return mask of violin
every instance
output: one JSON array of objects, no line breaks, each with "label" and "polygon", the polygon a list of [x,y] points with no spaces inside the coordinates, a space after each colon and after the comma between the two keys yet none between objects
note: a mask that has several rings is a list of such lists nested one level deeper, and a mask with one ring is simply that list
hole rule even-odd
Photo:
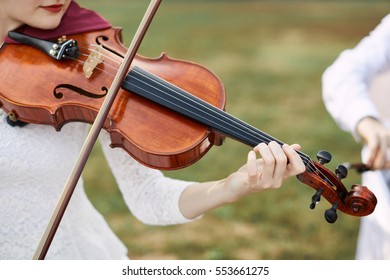
[{"label": "violin", "polygon": [[[154,59],[136,55],[119,91],[103,127],[111,135],[112,147],[121,147],[140,163],[152,168],[163,170],[171,170],[183,168],[192,164],[202,158],[213,145],[221,145],[225,137],[232,138],[252,147],[261,142],[277,141],[282,146],[283,142],[231,115],[224,110],[226,100],[225,89],[219,78],[204,66],[188,61],[173,59],[164,54]],[[25,44],[4,44],[0,51],[0,67],[8,70],[3,72],[0,78],[0,105],[13,121],[50,125],[59,131],[64,124],[75,121],[80,122],[93,123],[127,47],[122,44],[121,28],[110,28],[108,29],[73,35],[71,39],[61,38],[56,42],[51,42],[29,37],[19,33],[10,33],[10,37]],[[331,155],[323,150],[317,154],[318,162],[314,162],[308,155],[298,151],[306,167],[306,171],[296,177],[302,182],[316,190],[309,208],[314,209],[322,196],[333,206],[325,212],[325,219],[332,224],[337,218],[336,210],[355,216],[366,216],[374,211],[377,201],[375,196],[367,187],[356,184],[348,191],[341,181],[347,174],[347,169],[342,165],[338,166],[335,174],[323,166],[330,161]]]}]

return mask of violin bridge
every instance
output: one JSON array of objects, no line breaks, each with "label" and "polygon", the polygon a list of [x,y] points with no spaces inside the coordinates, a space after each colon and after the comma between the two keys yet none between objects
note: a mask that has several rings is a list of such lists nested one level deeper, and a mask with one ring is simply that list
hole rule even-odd
[{"label": "violin bridge", "polygon": [[90,54],[84,64],[83,69],[84,74],[87,79],[89,79],[91,76],[94,70],[97,66],[98,64],[102,63],[104,59],[103,56],[103,52],[102,54],[103,47],[100,45],[98,45]]}]

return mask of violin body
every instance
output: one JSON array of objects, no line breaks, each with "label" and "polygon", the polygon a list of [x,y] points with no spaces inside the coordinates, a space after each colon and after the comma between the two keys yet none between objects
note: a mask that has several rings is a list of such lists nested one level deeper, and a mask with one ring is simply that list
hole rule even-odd
[{"label": "violin body", "polygon": [[[4,44],[0,51],[0,56],[8,58],[0,60],[0,68],[8,70],[2,72],[0,79],[0,107],[19,121],[30,123],[50,125],[59,131],[66,123],[76,121],[93,123],[119,66],[120,60],[126,51],[121,38],[121,28],[111,28],[87,33],[71,35],[76,41],[102,45],[104,49],[104,62],[98,65],[99,69],[95,69],[89,78],[85,77],[83,70],[83,63],[75,60],[57,61],[33,47],[19,44]],[[121,147],[142,164],[158,169],[169,170],[186,167],[198,160],[214,145],[222,144],[223,136],[211,130],[206,126],[147,100],[126,90],[120,89],[103,127],[111,135],[112,147]],[[201,65],[185,61],[171,59],[163,53],[159,58],[151,59],[136,55],[131,67],[138,66],[182,88],[194,93],[198,97],[219,108],[224,108],[226,99],[224,88],[219,78]],[[84,62],[88,56],[83,54],[78,58]],[[91,50],[86,50],[80,47],[83,53],[90,54]]]}]

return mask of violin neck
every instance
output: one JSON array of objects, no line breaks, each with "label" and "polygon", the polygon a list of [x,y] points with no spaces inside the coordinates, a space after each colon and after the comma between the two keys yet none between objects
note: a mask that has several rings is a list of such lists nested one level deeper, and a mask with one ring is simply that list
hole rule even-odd
[{"label": "violin neck", "polygon": [[[283,146],[283,142],[216,107],[208,103],[180,88],[136,66],[129,72],[122,85],[124,89],[134,93],[165,107],[201,123],[222,134],[239,141],[249,146],[254,147],[260,143],[267,143],[274,141]],[[309,162],[310,158],[302,152],[297,151],[305,163]]]}]

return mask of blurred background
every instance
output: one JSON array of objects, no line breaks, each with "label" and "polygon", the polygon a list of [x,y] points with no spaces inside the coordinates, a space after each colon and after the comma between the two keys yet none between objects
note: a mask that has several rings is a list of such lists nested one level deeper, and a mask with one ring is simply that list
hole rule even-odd
[{"label": "blurred background", "polygon": [[[323,104],[321,94],[321,75],[343,49],[354,47],[360,39],[373,29],[390,10],[390,2],[373,0],[328,1],[273,1],[164,0],[161,5],[141,46],[139,53],[148,57],[157,57],[163,52],[174,58],[188,60],[204,65],[219,76],[227,91],[227,111],[286,143],[301,143],[303,151],[314,159],[319,150],[328,150],[334,157],[327,167],[332,170],[340,163],[358,161],[360,157],[360,143],[356,143],[351,136],[338,128],[328,114]],[[262,193],[212,211],[199,220],[188,224],[162,227],[144,225],[132,216],[126,207],[97,144],[84,172],[88,195],[129,249],[129,258],[135,259],[354,259],[359,219],[340,213],[336,224],[326,223],[323,211],[331,206],[324,199],[313,211],[309,207],[314,190],[293,178],[289,179],[281,189]],[[212,148],[202,160],[187,168],[176,171],[165,172],[167,176],[188,180],[202,181],[222,178],[242,165],[249,147],[227,138],[223,146]],[[115,25],[123,28],[124,44],[128,46],[148,5],[149,0],[78,0],[80,5],[97,11]],[[360,183],[359,174],[351,173],[343,182],[349,191],[352,184]]]}]

